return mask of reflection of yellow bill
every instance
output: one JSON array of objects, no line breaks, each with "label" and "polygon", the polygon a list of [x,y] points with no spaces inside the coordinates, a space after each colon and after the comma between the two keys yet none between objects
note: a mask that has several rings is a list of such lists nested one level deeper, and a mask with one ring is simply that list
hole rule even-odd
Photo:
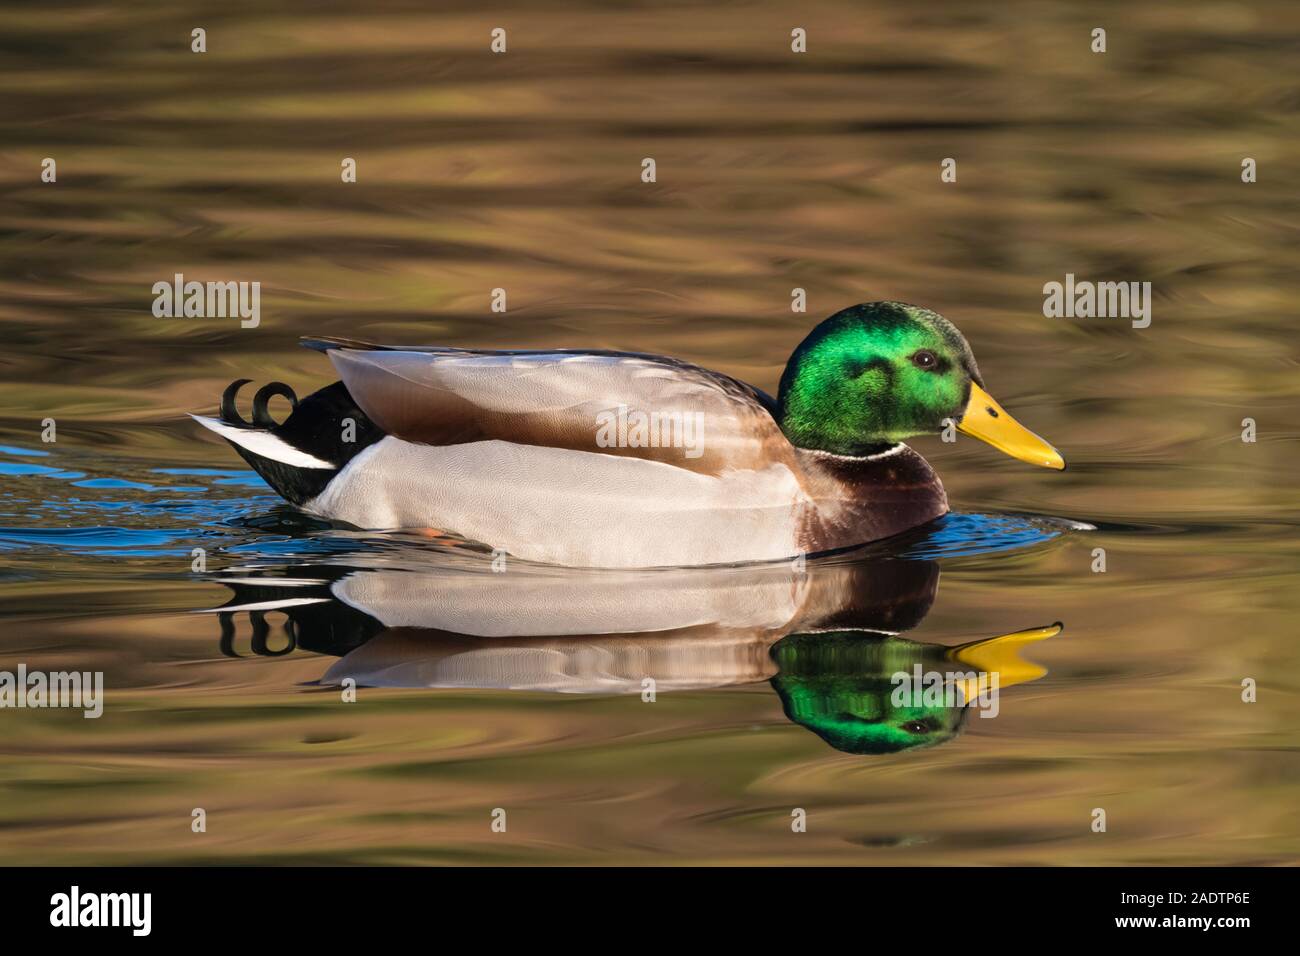
[{"label": "reflection of yellow bill", "polygon": [[987,392],[971,381],[969,400],[957,427],[962,432],[985,442],[1013,457],[1029,463],[1063,471],[1066,466],[1062,457],[1050,444],[1018,423]]},{"label": "reflection of yellow bill", "polygon": [[[948,658],[982,673],[997,676],[997,690],[1036,680],[1047,673],[1045,668],[1020,658],[1019,650],[1026,645],[1050,638],[1063,631],[1063,625],[1056,623],[1049,626],[1029,629],[978,641],[957,647],[948,652]],[[980,690],[977,680],[964,679],[956,682],[966,701],[973,700]]]}]

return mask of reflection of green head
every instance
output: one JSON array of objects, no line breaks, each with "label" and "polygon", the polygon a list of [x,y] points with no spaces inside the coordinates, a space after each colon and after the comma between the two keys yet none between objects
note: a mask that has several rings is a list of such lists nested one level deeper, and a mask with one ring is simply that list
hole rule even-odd
[{"label": "reflection of green head", "polygon": [[966,707],[925,704],[920,689],[902,690],[890,679],[898,672],[911,672],[917,663],[927,670],[946,667],[943,647],[922,644],[896,637],[883,637],[851,631],[789,635],[774,646],[771,653],[780,673],[770,681],[781,699],[787,718],[811,730],[838,750],[858,754],[883,754],[939,744],[955,737],[963,727],[968,713]]}]

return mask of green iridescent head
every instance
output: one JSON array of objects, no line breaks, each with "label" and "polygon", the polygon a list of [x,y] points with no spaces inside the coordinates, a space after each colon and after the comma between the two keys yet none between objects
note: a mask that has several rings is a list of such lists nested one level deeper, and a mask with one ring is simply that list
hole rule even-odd
[{"label": "green iridescent head", "polygon": [[949,321],[933,311],[897,302],[879,302],[857,305],[841,311],[819,324],[798,347],[785,367],[779,390],[780,425],[795,446],[847,455],[861,455],[912,436],[941,432],[947,419],[960,421],[969,399],[971,381],[983,385],[975,361],[965,338]]},{"label": "green iridescent head", "polygon": [[940,664],[944,649],[895,637],[881,638],[854,631],[794,634],[781,640],[771,651],[780,673],[770,681],[780,697],[787,717],[817,734],[838,751],[856,754],[886,754],[939,744],[954,738],[962,729],[970,712],[966,707],[927,703],[921,692],[900,692],[893,675],[911,672],[917,663],[927,670]]}]

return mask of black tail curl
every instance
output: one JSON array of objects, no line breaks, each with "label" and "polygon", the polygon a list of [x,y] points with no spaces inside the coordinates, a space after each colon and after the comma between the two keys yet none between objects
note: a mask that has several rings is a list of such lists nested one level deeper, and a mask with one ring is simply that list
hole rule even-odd
[{"label": "black tail curl", "polygon": [[[253,395],[251,423],[240,415],[236,403],[240,389],[252,380],[238,378],[226,388],[221,398],[219,416],[222,423],[239,429],[268,433],[290,447],[328,463],[327,467],[306,468],[257,453],[228,436],[236,451],[286,500],[299,505],[320,494],[334,476],[361,451],[383,438],[385,434],[356,404],[342,382],[336,382],[299,400],[291,387],[279,381],[265,384]],[[269,400],[278,396],[288,400],[293,408],[283,422],[277,423],[268,409]]]},{"label": "black tail curl", "polygon": [[220,405],[220,419],[225,423],[236,427],[274,429],[278,424],[270,413],[267,406],[270,399],[276,396],[287,398],[290,402],[293,410],[297,409],[299,402],[293,389],[285,383],[275,381],[262,386],[255,394],[252,406],[253,420],[251,424],[241,416],[236,405],[236,398],[242,386],[252,381],[248,379],[239,379],[232,382],[223,393]]}]

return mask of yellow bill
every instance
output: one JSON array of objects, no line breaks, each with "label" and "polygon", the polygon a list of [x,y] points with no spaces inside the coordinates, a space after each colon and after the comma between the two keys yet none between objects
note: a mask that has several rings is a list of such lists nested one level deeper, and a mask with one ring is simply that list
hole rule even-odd
[{"label": "yellow bill", "polygon": [[1059,452],[1044,440],[1018,423],[986,391],[971,381],[969,401],[957,426],[960,431],[985,442],[1013,457],[1028,463],[1063,471],[1066,465]]}]

